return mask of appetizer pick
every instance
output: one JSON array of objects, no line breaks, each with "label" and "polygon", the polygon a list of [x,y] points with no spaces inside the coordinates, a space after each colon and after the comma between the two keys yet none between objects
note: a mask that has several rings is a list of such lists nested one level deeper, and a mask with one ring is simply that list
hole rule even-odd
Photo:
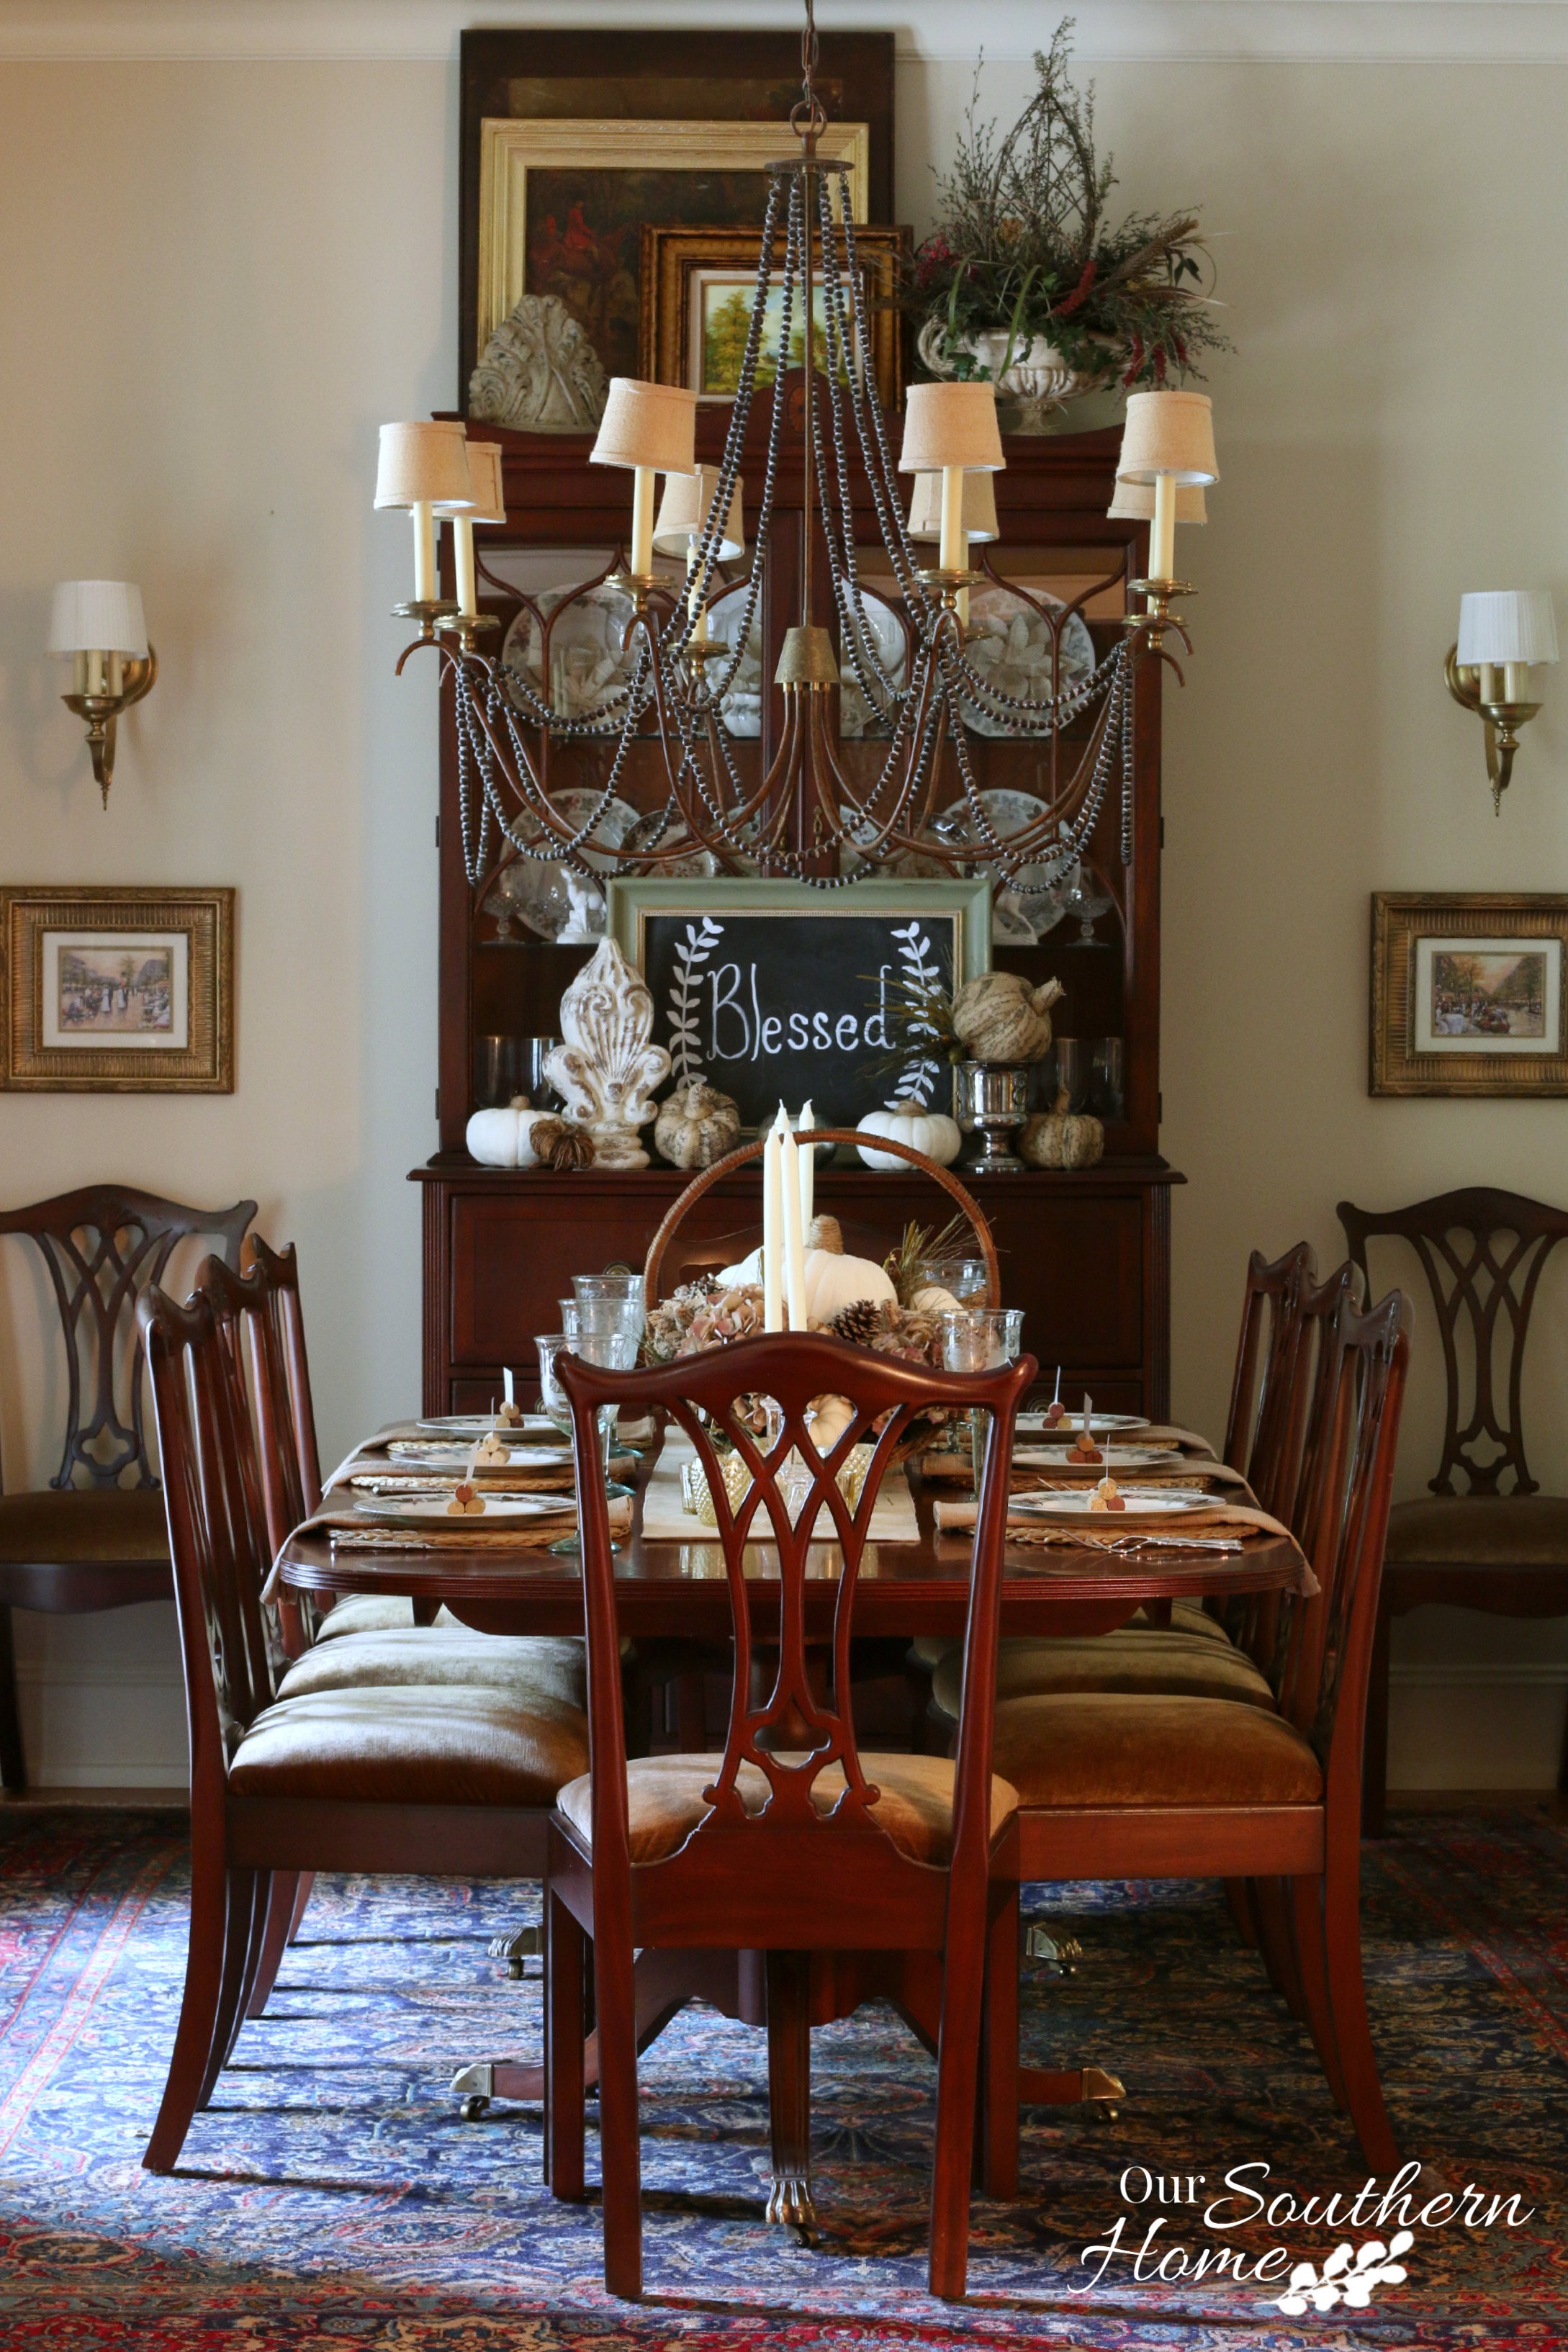
[{"label": "appetizer pick", "polygon": [[1068,1455],[1069,1460],[1079,1464],[1103,1462],[1104,1456],[1100,1450],[1093,1444],[1091,1435],[1091,1400],[1086,1392],[1084,1400],[1081,1432]]},{"label": "appetizer pick", "polygon": [[1065,1411],[1060,1399],[1061,1367],[1058,1363],[1055,1390],[1052,1402],[1047,1410],[1045,1417],[1047,1425],[1053,1427],[1065,1417]]},{"label": "appetizer pick", "polygon": [[447,1507],[447,1516],[483,1515],[486,1506],[483,1498],[472,1485],[465,1481],[456,1486]]},{"label": "appetizer pick", "polygon": [[510,1460],[510,1450],[493,1429],[481,1438],[470,1456],[469,1475],[472,1475],[474,1466],[479,1464],[505,1465]]}]

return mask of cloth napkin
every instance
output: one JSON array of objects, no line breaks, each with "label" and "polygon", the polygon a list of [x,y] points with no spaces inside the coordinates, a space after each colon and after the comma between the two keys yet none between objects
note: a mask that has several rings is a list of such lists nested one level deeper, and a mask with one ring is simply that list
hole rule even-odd
[{"label": "cloth napkin", "polygon": [[[695,1449],[685,1436],[670,1430],[646,1493],[642,1524],[644,1539],[713,1544],[719,1541],[717,1531],[684,1508],[680,1479],[681,1467],[695,1459]],[[901,1465],[888,1470],[872,1512],[868,1533],[873,1540],[912,1543],[920,1539],[914,1502]],[[811,1541],[837,1542],[837,1534],[826,1506],[820,1507]],[[760,1508],[752,1540],[769,1543],[774,1540],[771,1518]]]}]

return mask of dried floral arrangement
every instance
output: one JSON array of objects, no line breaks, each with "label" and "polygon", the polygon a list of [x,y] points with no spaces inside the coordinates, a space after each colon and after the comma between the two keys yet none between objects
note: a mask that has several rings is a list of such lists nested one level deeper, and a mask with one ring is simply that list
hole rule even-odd
[{"label": "dried floral arrangement", "polygon": [[[1159,388],[1201,372],[1199,357],[1233,347],[1214,317],[1213,268],[1194,208],[1167,214],[1132,213],[1113,227],[1105,215],[1115,176],[1111,157],[1098,160],[1094,138],[1094,90],[1078,91],[1069,75],[1073,18],[1064,18],[1045,54],[1036,53],[1036,94],[1005,136],[977,118],[978,73],[951,173],[937,175],[942,212],[939,224],[913,257],[903,299],[914,317],[935,321],[947,371],[961,377],[1002,376],[1036,337],[1045,338],[1067,364],[1095,383]],[[966,346],[976,334],[1005,331],[1007,356],[994,371]]]}]

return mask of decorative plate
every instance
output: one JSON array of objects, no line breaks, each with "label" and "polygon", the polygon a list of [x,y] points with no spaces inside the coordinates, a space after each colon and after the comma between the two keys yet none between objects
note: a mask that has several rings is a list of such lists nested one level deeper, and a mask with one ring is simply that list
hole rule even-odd
[{"label": "decorative plate", "polygon": [[[971,637],[964,649],[964,663],[994,690],[1007,695],[1039,702],[1052,695],[1051,639],[1046,622],[1028,602],[1009,589],[990,585],[972,591],[970,614]],[[1062,630],[1058,691],[1065,694],[1088,678],[1097,666],[1093,642],[1081,615],[1075,614]],[[1042,732],[1042,721],[1026,714],[993,715],[989,710],[964,705],[965,720],[973,732],[988,738],[1026,738]],[[1029,583],[1039,603],[1057,612],[1064,610],[1061,600]]]},{"label": "decorative plate", "polygon": [[500,659],[503,673],[527,686],[535,696],[545,696],[542,620],[549,623],[549,706],[557,716],[571,719],[591,718],[630,685],[637,665],[636,653],[626,651],[624,640],[636,608],[625,592],[603,583],[584,589],[575,583],[538,593],[533,601],[538,612],[522,605],[508,629]]},{"label": "decorative plate", "polygon": [[[1147,1429],[1152,1425],[1146,1417],[1092,1412],[1089,1417],[1090,1432],[1095,1435]],[[1048,1423],[1043,1412],[1033,1410],[1018,1413],[1016,1425],[1019,1431],[1042,1431],[1047,1428],[1065,1428],[1071,1432],[1081,1431],[1083,1421],[1081,1412],[1069,1413],[1058,1423]]]},{"label": "decorative plate", "polygon": [[[422,1433],[454,1441],[469,1440],[488,1434],[497,1424],[494,1412],[426,1417],[417,1421],[414,1426]],[[531,1412],[511,1426],[517,1433],[526,1436],[551,1434],[559,1438],[560,1433],[546,1415]]]},{"label": "decorative plate", "polygon": [[[1061,920],[1060,886],[1043,863],[1032,862],[1020,867],[1013,880],[1033,891],[1047,891],[1047,896],[1032,896],[1010,885],[996,895],[993,907],[993,944],[1031,946]],[[1049,813],[1047,803],[1032,794],[1006,788],[984,790],[977,797],[993,833],[1002,841],[1030,827]],[[980,830],[967,800],[943,812],[929,827],[933,837],[957,845],[966,845],[977,840]]]},{"label": "decorative plate", "polygon": [[[742,656],[719,706],[726,732],[738,739],[760,738],[762,730],[763,672],[762,600],[759,594]],[[710,639],[736,649],[750,593],[749,584],[742,584],[716,600],[709,608]],[[726,666],[716,667],[715,677],[721,678],[728,674]]]},{"label": "decorative plate", "polygon": [[[479,1460],[475,1471],[479,1477],[503,1470],[553,1469],[570,1465],[574,1457],[570,1446],[561,1442],[551,1444],[508,1445],[505,1462]],[[388,1448],[389,1455],[404,1469],[446,1474],[466,1467],[472,1446],[471,1443],[445,1445],[433,1444],[418,1448],[396,1445]]]},{"label": "decorative plate", "polygon": [[475,1528],[520,1525],[543,1517],[575,1516],[575,1500],[571,1496],[486,1496],[483,1514],[455,1514],[448,1509],[448,1498],[441,1496],[410,1500],[389,1496],[364,1496],[355,1497],[355,1510],[363,1516],[393,1526],[405,1527],[470,1525]]},{"label": "decorative plate", "polygon": [[[603,931],[605,910],[603,897],[558,863],[519,857],[502,870],[484,901],[484,911],[495,917],[501,938],[513,937],[513,926],[520,922],[542,939],[553,942],[570,922],[573,887],[586,902],[584,912],[595,935]],[[599,819],[591,839],[616,849],[638,823],[637,813],[621,799],[612,798]],[[587,788],[567,788],[552,793],[552,803],[560,815],[575,827],[590,820],[604,795]],[[523,840],[532,844],[545,839],[543,825],[526,811],[516,820],[515,830]],[[587,847],[583,852],[584,862],[596,872],[615,871],[616,861]]]},{"label": "decorative plate", "polygon": [[[875,593],[867,589],[860,605],[877,664],[895,689],[902,689],[905,678],[907,656],[904,628],[898,613]],[[890,736],[893,721],[875,708],[861,687],[844,641],[842,623],[837,657],[842,679],[839,699],[839,740],[857,740],[868,735]]]},{"label": "decorative plate", "polygon": [[1215,1498],[1208,1495],[1174,1493],[1164,1490],[1121,1488],[1127,1508],[1123,1513],[1090,1512],[1092,1490],[1016,1496],[1009,1499],[1009,1516],[1026,1514],[1050,1519],[1080,1519],[1088,1516],[1118,1521],[1165,1515],[1180,1515],[1215,1507]]},{"label": "decorative plate", "polygon": [[1110,1446],[1105,1449],[1107,1458],[1100,1464],[1075,1461],[1066,1446],[1036,1446],[1016,1449],[1013,1457],[1016,1465],[1047,1468],[1056,1471],[1109,1473],[1119,1479],[1122,1469],[1168,1467],[1182,1460],[1178,1447],[1152,1448]]}]

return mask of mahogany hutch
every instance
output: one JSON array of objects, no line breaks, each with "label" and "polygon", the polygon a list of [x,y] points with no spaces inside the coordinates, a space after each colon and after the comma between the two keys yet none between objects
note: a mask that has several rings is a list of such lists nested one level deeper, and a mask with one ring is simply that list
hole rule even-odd
[{"label": "mahogany hutch", "polygon": [[[1145,659],[1138,672],[1131,859],[1122,864],[1117,797],[1108,794],[1091,850],[1111,903],[1089,927],[1070,915],[1035,944],[994,946],[995,964],[1060,980],[1068,992],[1052,1015],[1058,1038],[1121,1040],[1121,1112],[1108,1119],[1106,1158],[1085,1172],[994,1175],[973,1181],[1001,1252],[1007,1303],[1025,1308],[1025,1342],[1074,1400],[1087,1387],[1106,1408],[1168,1412],[1169,1187],[1179,1180],[1159,1155],[1160,663]],[[477,1103],[476,1039],[489,1034],[556,1034],[561,992],[593,949],[555,944],[516,923],[490,884],[469,887],[460,844],[457,737],[450,695],[443,693],[440,814],[439,1150],[413,1174],[424,1200],[424,1405],[428,1412],[481,1406],[499,1391],[502,1364],[528,1372],[535,1334],[559,1328],[555,1305],[575,1271],[641,1261],[653,1231],[687,1177],[658,1164],[634,1176],[480,1168],[465,1150],[465,1126]],[[1128,582],[1144,568],[1145,528],[1109,518],[1119,431],[1007,439],[1007,470],[994,478],[1002,540],[989,553],[1000,573],[1070,602],[1078,596],[1097,657],[1118,637]],[[629,478],[588,463],[589,438],[516,433],[485,425],[474,435],[503,444],[507,525],[480,533],[481,606],[507,625],[543,587],[571,588],[606,571],[629,525]],[[767,759],[783,714],[767,689],[785,627],[798,616],[803,487],[798,397],[788,415],[761,614],[761,709],[736,759]],[[816,1201],[841,1219],[848,1246],[880,1257],[910,1218],[941,1223],[946,1208],[919,1176],[874,1173],[857,1164],[819,1171]],[[757,1236],[761,1183],[752,1169],[712,1190],[691,1219],[689,1264],[721,1264]],[[974,739],[984,785],[1050,793],[1049,747],[1038,740]],[[612,746],[552,743],[552,788],[574,780],[602,792]],[[638,811],[662,804],[658,743],[638,744],[617,790]],[[757,401],[743,479],[749,513],[761,495],[767,399]],[[850,480],[865,572],[875,572],[879,540],[868,486]],[[699,411],[698,459],[716,463],[728,409]],[[940,798],[958,796],[955,774]]]}]

